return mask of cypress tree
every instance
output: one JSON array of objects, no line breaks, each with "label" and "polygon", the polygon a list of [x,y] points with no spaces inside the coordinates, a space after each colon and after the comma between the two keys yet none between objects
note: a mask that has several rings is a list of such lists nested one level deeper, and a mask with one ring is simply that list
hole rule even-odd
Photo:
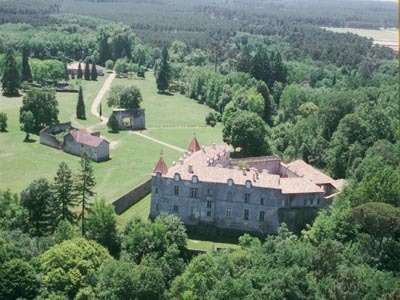
[{"label": "cypress tree", "polygon": [[102,116],[102,105],[100,102],[99,112],[100,120]]},{"label": "cypress tree", "polygon": [[162,56],[159,68],[157,79],[157,89],[162,92],[168,89],[169,85],[170,73],[170,67],[168,61],[168,51],[165,45],[162,51]]},{"label": "cypress tree", "polygon": [[87,61],[85,64],[84,79],[86,80],[90,80],[91,74],[89,64]]},{"label": "cypress tree", "polygon": [[118,121],[115,116],[116,115],[112,114],[109,119],[107,123],[107,125],[110,131],[113,132],[118,132],[119,126]]},{"label": "cypress tree", "polygon": [[78,99],[76,110],[76,117],[79,119],[85,120],[86,119],[85,112],[85,106],[84,102],[83,95],[82,87],[80,85]]},{"label": "cypress tree", "polygon": [[96,81],[97,79],[97,73],[96,64],[94,63],[92,64],[91,73],[91,80]]},{"label": "cypress tree", "polygon": [[4,62],[4,68],[3,75],[1,81],[2,83],[3,95],[8,97],[17,96],[19,95],[18,89],[19,87],[19,73],[17,68],[17,64],[15,59],[13,50],[9,49],[6,54]]},{"label": "cypress tree", "polygon": [[79,63],[78,68],[77,75],[77,79],[82,79],[83,75],[81,64],[82,63]]},{"label": "cypress tree", "polygon": [[69,75],[68,64],[66,63],[64,64],[65,72],[65,81],[69,81]]},{"label": "cypress tree", "polygon": [[31,69],[29,63],[29,52],[30,52],[28,47],[24,47],[22,53],[22,63],[21,78],[21,82],[32,82],[32,76]]}]

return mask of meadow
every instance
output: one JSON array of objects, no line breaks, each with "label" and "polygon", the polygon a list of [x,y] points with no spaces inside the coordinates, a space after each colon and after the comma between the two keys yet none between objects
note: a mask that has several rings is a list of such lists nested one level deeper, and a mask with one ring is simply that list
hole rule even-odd
[{"label": "meadow", "polygon": [[[93,164],[97,183],[96,188],[97,197],[103,197],[109,202],[119,197],[148,178],[162,151],[168,165],[181,156],[180,152],[169,148],[126,131],[122,131],[118,133],[109,133],[105,125],[96,126],[100,119],[90,114],[90,108],[94,99],[108,75],[95,82],[87,81],[78,82],[74,81],[70,82],[76,86],[81,83],[83,88],[87,120],[75,120],[75,112],[77,97],[77,93],[56,93],[60,111],[59,118],[60,122],[72,121],[73,126],[80,127],[92,127],[97,130],[111,142],[110,160],[105,162]],[[171,96],[160,94],[156,91],[154,75],[148,71],[145,79],[138,79],[116,78],[113,82],[112,86],[135,84],[140,88],[144,99],[142,105],[146,110],[146,129],[141,132],[162,141],[185,149],[195,133],[202,144],[208,144],[222,142],[221,127],[207,127],[204,120],[209,108],[179,94]],[[20,130],[19,119],[19,108],[22,102],[22,97],[14,98],[7,98],[0,96],[0,111],[6,113],[8,117],[8,132],[0,134],[0,189],[10,189],[14,192],[19,193],[35,179],[42,177],[52,180],[60,162],[65,161],[74,171],[78,171],[80,158],[65,153],[52,148],[40,145],[38,135],[30,135],[34,142],[30,143],[23,143],[25,133]],[[102,104],[103,115],[108,116],[112,110],[106,106],[106,94]]]},{"label": "meadow", "polygon": [[345,33],[350,32],[359,35],[363,37],[372,38],[376,44],[387,46],[392,48],[398,51],[399,47],[399,39],[398,32],[397,28],[382,28],[378,30],[367,29],[345,28],[325,27],[321,27],[327,30],[340,33]]}]

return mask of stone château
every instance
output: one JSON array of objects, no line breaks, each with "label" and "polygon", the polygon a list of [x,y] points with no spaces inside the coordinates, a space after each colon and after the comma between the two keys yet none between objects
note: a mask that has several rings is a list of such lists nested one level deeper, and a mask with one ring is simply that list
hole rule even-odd
[{"label": "stone ch\u00e2teau", "polygon": [[282,222],[286,222],[291,230],[297,232],[313,220],[318,210],[330,204],[334,196],[339,193],[345,184],[345,180],[335,180],[301,160],[297,160],[285,165],[278,156],[269,156],[239,159],[230,159],[230,149],[225,145],[214,145],[210,147],[201,147],[194,136],[184,157],[168,168],[162,156],[153,171],[152,178],[152,189],[150,218],[154,218],[162,212],[177,214],[185,224],[197,229],[202,228],[243,232],[251,232],[263,235],[276,232]]}]

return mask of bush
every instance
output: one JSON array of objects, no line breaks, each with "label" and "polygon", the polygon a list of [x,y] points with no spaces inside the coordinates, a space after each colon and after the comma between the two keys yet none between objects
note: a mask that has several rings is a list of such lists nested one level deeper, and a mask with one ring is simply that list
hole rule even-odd
[{"label": "bush", "polygon": [[211,125],[209,126],[213,127],[215,126],[217,122],[221,122],[221,114],[215,111],[211,111],[206,117],[205,120],[207,125]]},{"label": "bush", "polygon": [[108,70],[113,70],[114,66],[114,62],[111,60],[107,60],[105,63],[105,68]]},{"label": "bush", "polygon": [[115,116],[116,115],[112,114],[109,119],[107,125],[110,131],[113,132],[118,132],[119,126],[118,121]]},{"label": "bush", "polygon": [[7,113],[0,112],[0,130],[1,132],[5,132],[7,129],[7,122],[8,118],[6,114]]}]

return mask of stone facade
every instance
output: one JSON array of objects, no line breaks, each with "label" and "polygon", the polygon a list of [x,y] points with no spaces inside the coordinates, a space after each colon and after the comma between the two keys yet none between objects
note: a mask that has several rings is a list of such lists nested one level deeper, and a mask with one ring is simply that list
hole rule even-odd
[{"label": "stone facade", "polygon": [[114,109],[112,114],[115,116],[118,122],[118,129],[121,130],[140,130],[145,129],[145,110],[142,108],[138,108],[136,109]]},{"label": "stone facade", "polygon": [[77,129],[71,126],[70,122],[58,124],[44,128],[40,133],[40,143],[44,145],[58,149],[70,154],[80,156],[84,153],[87,153],[90,159],[96,162],[104,161],[109,159],[109,142],[105,139],[101,138],[99,132],[90,132],[85,129]]},{"label": "stone facade", "polygon": [[293,231],[299,231],[299,221],[289,222],[291,216],[299,216],[299,211],[306,216],[305,220],[309,221],[309,215],[314,216],[319,209],[330,204],[330,194],[317,184],[308,180],[306,176],[293,173],[291,178],[287,174],[288,166],[283,164],[278,157],[249,158],[242,160],[252,166],[247,170],[240,170],[237,166],[239,161],[230,159],[229,151],[225,146],[215,145],[211,147],[204,147],[196,152],[188,152],[183,159],[166,171],[163,162],[156,165],[152,178],[151,219],[163,212],[173,213],[180,217],[185,224],[196,226],[211,226],[215,228],[262,234],[276,233],[283,219],[290,224],[289,228]]}]

